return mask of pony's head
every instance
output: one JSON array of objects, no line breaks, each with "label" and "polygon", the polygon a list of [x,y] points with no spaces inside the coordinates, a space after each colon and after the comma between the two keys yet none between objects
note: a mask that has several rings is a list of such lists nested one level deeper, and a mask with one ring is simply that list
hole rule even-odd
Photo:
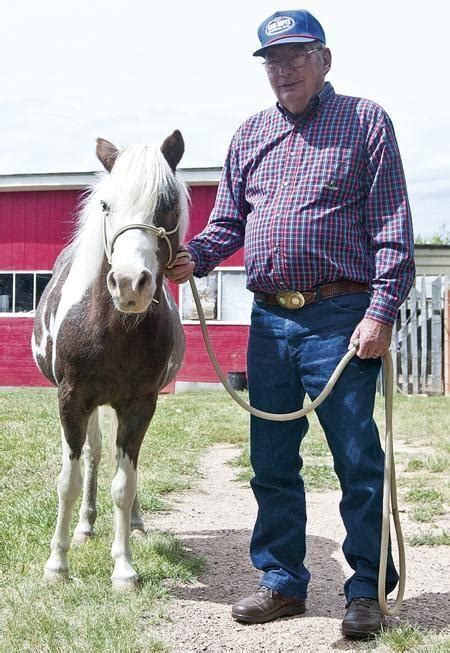
[{"label": "pony's head", "polygon": [[147,310],[162,280],[165,268],[175,254],[187,230],[188,212],[187,189],[174,173],[184,151],[184,143],[180,131],[174,131],[163,143],[161,147],[142,145],[130,145],[120,152],[111,142],[97,138],[97,156],[109,174],[99,184],[95,193],[95,201],[99,202],[104,228],[104,247],[110,267],[107,277],[107,287],[117,309],[126,313],[141,313]]}]

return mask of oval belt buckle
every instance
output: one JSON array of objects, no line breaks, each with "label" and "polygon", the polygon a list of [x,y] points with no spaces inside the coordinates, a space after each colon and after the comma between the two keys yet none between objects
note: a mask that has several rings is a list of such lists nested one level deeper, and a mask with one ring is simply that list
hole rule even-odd
[{"label": "oval belt buckle", "polygon": [[276,298],[279,305],[283,307],[291,310],[295,310],[301,308],[305,303],[305,297],[301,292],[297,291],[285,291],[277,293]]}]

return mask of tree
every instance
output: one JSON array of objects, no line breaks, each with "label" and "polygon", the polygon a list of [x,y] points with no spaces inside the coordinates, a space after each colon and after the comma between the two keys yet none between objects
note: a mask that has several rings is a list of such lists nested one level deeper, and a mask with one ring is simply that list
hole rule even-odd
[{"label": "tree", "polygon": [[424,236],[418,233],[415,237],[415,244],[427,244],[450,245],[450,228],[444,223],[430,236]]}]

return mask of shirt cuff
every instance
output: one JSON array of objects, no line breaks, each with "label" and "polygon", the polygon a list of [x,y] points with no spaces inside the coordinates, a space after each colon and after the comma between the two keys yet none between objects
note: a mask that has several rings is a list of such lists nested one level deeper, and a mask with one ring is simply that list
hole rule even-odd
[{"label": "shirt cuff", "polygon": [[391,299],[387,299],[380,295],[381,294],[374,293],[371,299],[370,305],[366,311],[365,316],[366,317],[387,325],[392,326],[394,325],[397,317],[398,307]]},{"label": "shirt cuff", "polygon": [[187,244],[185,246],[191,256],[192,260],[194,263],[194,269],[193,274],[197,277],[201,277],[206,276],[207,273],[201,271],[201,260],[195,250],[191,245]]}]

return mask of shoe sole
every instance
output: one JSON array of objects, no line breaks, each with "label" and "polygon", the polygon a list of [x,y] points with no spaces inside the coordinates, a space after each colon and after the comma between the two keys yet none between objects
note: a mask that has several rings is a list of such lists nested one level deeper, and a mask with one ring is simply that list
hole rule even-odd
[{"label": "shoe sole", "polygon": [[342,629],[342,635],[349,638],[354,639],[373,639],[381,632],[381,628],[376,631],[365,632],[363,631]]},{"label": "shoe sole", "polygon": [[232,612],[232,616],[235,620],[247,623],[251,623],[255,624],[260,623],[265,623],[269,621],[274,620],[278,618],[299,615],[304,614],[306,610],[306,607],[300,608],[297,606],[293,606],[291,607],[287,606],[265,616],[251,616]]}]

